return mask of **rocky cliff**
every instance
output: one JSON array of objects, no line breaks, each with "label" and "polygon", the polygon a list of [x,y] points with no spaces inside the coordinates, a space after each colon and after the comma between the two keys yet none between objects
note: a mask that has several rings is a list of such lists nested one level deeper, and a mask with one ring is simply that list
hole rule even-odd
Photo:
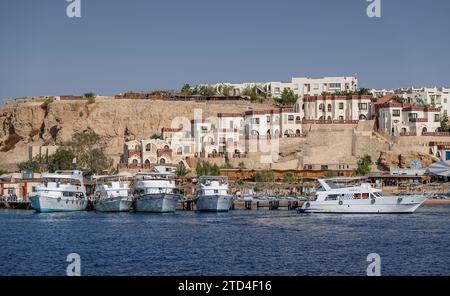
[{"label": "rocky cliff", "polygon": [[107,146],[107,153],[117,161],[123,150],[123,146],[125,141],[149,137],[156,133],[160,133],[162,127],[171,127],[172,120],[177,117],[184,117],[190,120],[194,118],[194,109],[202,110],[204,118],[211,116],[215,116],[220,112],[240,112],[252,109],[257,110],[272,108],[272,105],[262,104],[252,104],[246,101],[210,102],[186,102],[135,100],[123,100],[97,100],[94,104],[89,104],[85,101],[55,101],[8,104],[0,110],[0,169],[15,170],[17,163],[28,159],[28,146],[37,146],[58,145],[70,139],[73,133],[91,130],[100,135]]}]

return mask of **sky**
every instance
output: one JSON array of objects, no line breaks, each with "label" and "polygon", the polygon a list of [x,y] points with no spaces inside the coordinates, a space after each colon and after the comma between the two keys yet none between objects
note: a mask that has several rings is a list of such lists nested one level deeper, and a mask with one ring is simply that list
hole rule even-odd
[{"label": "sky", "polygon": [[188,0],[81,0],[81,18],[68,18],[65,11],[69,3],[65,0],[0,0],[0,99],[44,95],[74,95],[92,92],[102,95],[112,95],[130,90],[141,91],[160,89],[179,89],[186,83],[290,81],[295,76],[358,76],[360,87],[388,89],[413,86],[450,86],[450,0],[381,0],[381,18],[369,18],[366,12],[368,0]]}]

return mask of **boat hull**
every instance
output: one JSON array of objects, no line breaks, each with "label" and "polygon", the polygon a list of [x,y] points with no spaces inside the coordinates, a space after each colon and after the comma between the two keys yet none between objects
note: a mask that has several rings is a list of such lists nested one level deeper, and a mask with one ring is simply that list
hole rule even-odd
[{"label": "boat hull", "polygon": [[172,213],[176,211],[176,206],[181,197],[180,195],[176,194],[167,194],[161,193],[163,194],[148,194],[139,196],[136,200],[135,204],[135,208],[136,212],[162,213]]},{"label": "boat hull", "polygon": [[43,195],[36,196],[30,197],[31,206],[35,211],[43,213],[58,212],[66,212],[83,211],[87,209],[88,202],[87,199],[67,198],[68,199],[60,198],[50,197]]},{"label": "boat hull", "polygon": [[107,199],[102,200],[102,199],[95,202],[94,204],[94,208],[96,211],[103,212],[126,212],[130,210],[132,203],[132,199],[127,197],[117,197],[113,198]]},{"label": "boat hull", "polygon": [[227,212],[230,210],[232,201],[232,196],[226,195],[214,195],[212,196],[201,196],[198,198],[197,205],[197,210],[203,212]]},{"label": "boat hull", "polygon": [[306,202],[299,211],[302,213],[332,213],[355,214],[390,214],[413,213],[428,199],[422,196],[406,196],[404,197],[385,197],[377,199],[354,200],[314,201]]}]

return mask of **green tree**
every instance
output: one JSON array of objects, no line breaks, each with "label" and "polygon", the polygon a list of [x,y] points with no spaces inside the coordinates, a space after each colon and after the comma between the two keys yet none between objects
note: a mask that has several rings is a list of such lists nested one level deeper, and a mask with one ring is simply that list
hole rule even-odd
[{"label": "green tree", "polygon": [[182,177],[186,176],[189,172],[189,170],[187,170],[186,166],[182,163],[180,163],[179,165],[178,163],[175,173],[178,177]]},{"label": "green tree", "polygon": [[372,95],[371,91],[369,89],[365,88],[360,88],[359,90],[358,88],[357,94],[360,95]]},{"label": "green tree", "polygon": [[41,167],[39,163],[36,160],[32,159],[34,160],[30,160],[23,162],[19,163],[17,166],[20,172],[21,171],[31,171],[35,173],[37,173],[41,172]]},{"label": "green tree", "polygon": [[161,135],[159,134],[153,134],[151,137],[151,139],[162,139]]},{"label": "green tree", "polygon": [[212,163],[205,161],[203,161],[197,164],[196,170],[197,176],[216,176],[220,175],[220,170],[219,166],[216,165],[218,164],[210,164]]},{"label": "green tree", "polygon": [[238,165],[238,167],[241,171],[242,170],[246,169],[245,163],[244,162],[240,162]]},{"label": "green tree", "polygon": [[442,132],[449,132],[450,130],[449,119],[447,115],[444,115],[441,121],[441,125],[439,129]]},{"label": "green tree", "polygon": [[96,95],[94,93],[90,92],[84,94],[84,98],[88,101],[88,104],[92,104],[96,102],[95,101]]},{"label": "green tree", "polygon": [[297,102],[298,98],[298,96],[294,94],[295,93],[291,90],[287,88],[285,88],[282,93],[281,96],[280,100],[281,104],[286,105],[293,105]]},{"label": "green tree", "polygon": [[185,86],[184,84],[181,90],[181,94],[186,95],[184,96],[188,96],[192,95],[192,88],[189,84],[185,84]]},{"label": "green tree", "polygon": [[104,154],[104,148],[101,144],[101,137],[92,131],[89,131],[84,133],[78,133],[74,134],[71,141],[67,145],[73,153],[77,161],[77,166],[87,174],[89,175],[94,174],[99,174],[105,171],[109,171],[112,167],[112,160]]},{"label": "green tree", "polygon": [[360,176],[364,176],[368,174],[371,170],[372,160],[370,156],[368,155],[364,155],[363,158],[362,156],[358,162],[358,166],[356,170],[355,168],[354,174]]},{"label": "green tree", "polygon": [[73,161],[75,157],[75,155],[71,149],[61,147],[57,149],[57,150],[53,155],[49,156],[48,161],[48,170],[52,172],[54,172],[58,170],[68,170],[73,169]]}]

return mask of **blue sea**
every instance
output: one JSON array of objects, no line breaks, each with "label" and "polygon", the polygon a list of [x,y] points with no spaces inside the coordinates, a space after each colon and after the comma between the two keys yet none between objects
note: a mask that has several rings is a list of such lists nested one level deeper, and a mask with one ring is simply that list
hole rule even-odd
[{"label": "blue sea", "polygon": [[300,215],[295,212],[277,211],[234,211],[229,213],[207,214],[192,212],[178,212],[174,214],[143,214],[131,213],[109,214],[91,212],[38,214],[31,211],[0,210],[0,275],[65,275],[67,266],[66,257],[71,253],[80,254],[82,275],[365,275],[368,266],[367,257],[371,252],[381,255],[381,275],[450,275],[450,207],[430,206],[421,208],[413,215],[340,215],[312,214]]}]

